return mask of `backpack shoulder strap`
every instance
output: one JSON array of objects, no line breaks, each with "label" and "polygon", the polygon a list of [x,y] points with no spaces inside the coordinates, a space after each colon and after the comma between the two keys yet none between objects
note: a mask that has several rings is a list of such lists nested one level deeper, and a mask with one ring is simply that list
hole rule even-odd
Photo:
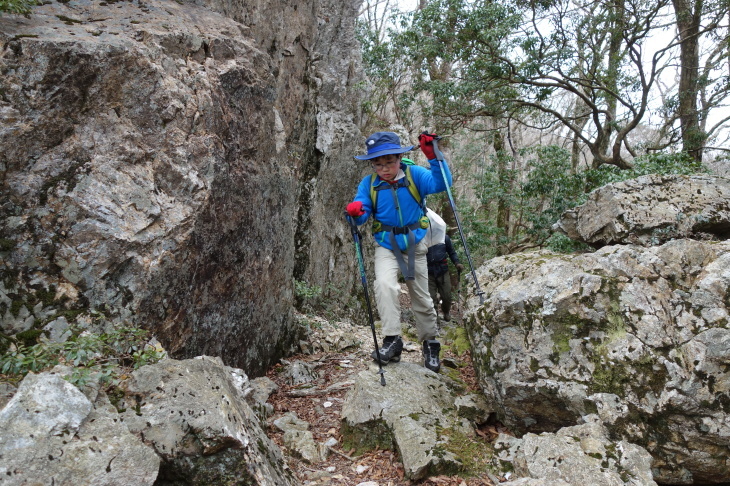
[{"label": "backpack shoulder strap", "polygon": [[370,191],[370,195],[372,207],[374,212],[377,206],[377,202],[378,192],[373,184],[374,183],[377,176],[377,174],[373,173],[370,178],[369,183]]},{"label": "backpack shoulder strap", "polygon": [[408,183],[407,187],[412,197],[416,200],[418,204],[422,206],[425,214],[425,200],[421,196],[417,186],[416,185],[411,172],[411,165],[406,165],[405,169],[405,173]]}]

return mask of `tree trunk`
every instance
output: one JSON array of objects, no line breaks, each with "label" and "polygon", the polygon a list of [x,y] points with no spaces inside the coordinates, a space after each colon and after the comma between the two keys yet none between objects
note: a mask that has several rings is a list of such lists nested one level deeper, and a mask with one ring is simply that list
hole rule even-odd
[{"label": "tree trunk", "polygon": [[[512,191],[512,179],[509,168],[507,164],[508,159],[505,152],[503,134],[498,130],[494,130],[493,146],[495,153],[495,158],[497,165],[497,174],[501,190],[497,200],[496,227],[502,231],[505,237],[509,238],[510,234],[510,207],[508,197]],[[503,254],[498,244],[498,254]]]},{"label": "tree trunk", "polygon": [[706,137],[701,129],[697,105],[699,90],[699,34],[701,18],[704,4],[702,0],[673,0],[680,43],[680,65],[681,63],[679,86],[679,115],[683,148],[697,162],[702,162],[702,152]]}]

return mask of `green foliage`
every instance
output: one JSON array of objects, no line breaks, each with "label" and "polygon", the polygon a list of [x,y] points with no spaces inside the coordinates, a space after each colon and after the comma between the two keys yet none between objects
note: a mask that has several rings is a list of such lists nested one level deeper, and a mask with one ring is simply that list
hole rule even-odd
[{"label": "green foliage", "polygon": [[522,186],[522,197],[525,203],[526,220],[531,224],[527,232],[532,234],[537,242],[542,245],[550,236],[552,226],[564,211],[575,206],[577,202],[583,195],[583,183],[581,175],[572,172],[569,152],[558,146],[540,146],[525,152],[533,156],[529,160],[529,171],[526,182]]},{"label": "green foliage", "polygon": [[305,313],[312,312],[322,305],[322,288],[316,285],[310,286],[305,282],[297,280],[294,280],[294,291],[296,308]]},{"label": "green foliage", "polygon": [[0,0],[0,16],[3,13],[8,13],[22,15],[27,15],[31,12],[31,8],[37,4],[36,0]]},{"label": "green foliage", "polygon": [[301,312],[305,314],[318,315],[328,319],[335,319],[347,316],[351,317],[353,313],[359,312],[360,306],[358,302],[358,296],[350,294],[347,290],[329,283],[323,288],[317,285],[310,285],[304,281],[294,280],[294,285],[295,307]]},{"label": "green foliage", "polygon": [[9,375],[11,379],[19,381],[29,372],[38,372],[47,370],[59,364],[63,364],[72,368],[72,374],[64,378],[76,385],[84,385],[92,376],[104,383],[115,380],[130,368],[136,369],[144,365],[154,363],[166,356],[164,351],[148,344],[148,331],[131,327],[119,327],[108,333],[94,333],[87,331],[73,330],[69,339],[62,343],[45,341],[30,345],[20,342],[8,349],[0,358],[0,374]]},{"label": "green foliage", "polygon": [[[521,151],[520,157],[526,158],[527,166],[523,175],[511,169],[512,161],[503,154],[492,157],[490,165],[483,170],[483,174],[476,186],[481,205],[478,209],[465,206],[467,217],[463,218],[468,235],[467,239],[470,250],[477,260],[534,247],[546,247],[554,251],[569,253],[590,250],[587,245],[575,242],[560,234],[553,233],[551,228],[566,210],[584,203],[589,192],[604,185],[650,174],[693,174],[707,171],[686,154],[650,154],[635,159],[633,169],[623,170],[611,165],[603,165],[599,168],[576,172],[572,170],[569,153],[565,149],[555,146],[539,146]],[[497,207],[500,202],[509,209],[509,225],[498,225]]]},{"label": "green foliage", "polygon": [[[387,119],[391,116],[403,123],[409,123],[411,116],[411,107],[416,101],[415,92],[404,87],[408,84],[410,63],[395,43],[385,40],[381,40],[381,36],[388,39],[390,35],[397,36],[395,23],[399,21],[406,22],[407,15],[400,14],[396,11],[391,18],[391,23],[384,33],[372,30],[368,24],[359,18],[356,23],[356,37],[360,43],[364,70],[368,77],[370,83],[369,88],[363,102],[363,111],[373,118],[371,130],[385,128],[389,125]],[[396,113],[387,113],[392,110]]]},{"label": "green foliage", "polygon": [[29,330],[18,333],[14,336],[16,341],[26,345],[27,346],[31,346],[36,343],[38,338],[43,334],[43,331],[38,329],[29,329]]},{"label": "green foliage", "polygon": [[[477,267],[485,261],[498,255],[497,248],[508,240],[503,229],[497,227],[487,207],[476,208],[464,201],[457,200],[457,205],[461,216],[462,226],[472,261]],[[461,261],[468,267],[467,262],[464,256],[459,235],[451,239]]]},{"label": "green foliage", "polygon": [[589,246],[581,242],[575,241],[560,233],[552,233],[545,242],[545,247],[553,252],[569,254],[569,253],[584,252],[592,250]]},{"label": "green foliage", "polygon": [[479,115],[505,113],[505,101],[515,97],[517,91],[498,77],[506,74],[504,66],[485,53],[497,54],[511,50],[515,46],[503,42],[511,31],[519,25],[519,16],[514,8],[505,2],[454,0],[433,0],[413,15],[412,22],[393,39],[396,50],[408,59],[412,67],[412,81],[408,88],[417,93],[426,93],[432,104],[423,110],[426,116],[435,116],[437,126],[454,127]]},{"label": "green foliage", "polygon": [[491,75],[505,70],[492,60],[479,53],[494,48],[501,50],[500,40],[520,23],[515,9],[497,2],[457,0],[432,0],[424,8],[412,13],[392,12],[389,24],[376,30],[361,19],[357,25],[357,37],[361,44],[363,64],[372,88],[362,108],[370,117],[371,128],[385,128],[393,121],[406,126],[412,125],[413,121],[438,117],[437,126],[459,125],[462,120],[474,117],[474,111],[504,113],[505,100],[515,97],[516,91],[503,81],[493,82]]},{"label": "green foliage", "polygon": [[685,153],[681,152],[672,154],[658,153],[648,154],[635,159],[633,168],[626,170],[622,170],[614,166],[603,165],[597,169],[591,169],[582,174],[585,179],[587,192],[607,184],[635,178],[644,175],[654,174],[665,175],[688,175],[708,172],[707,168]]},{"label": "green foliage", "polygon": [[294,288],[295,296],[299,299],[310,299],[308,300],[318,299],[322,294],[322,288],[316,285],[310,286],[305,282],[296,280],[294,282]]},{"label": "green foliage", "polygon": [[[584,182],[581,176],[571,172],[570,153],[558,146],[539,146],[522,151],[521,156],[527,159],[526,174],[522,175],[512,168],[514,158],[503,153],[492,157],[492,163],[484,170],[483,175],[476,188],[482,207],[487,209],[488,218],[470,226],[485,239],[481,242],[493,247],[481,252],[488,256],[509,253],[529,247],[544,245],[551,236],[551,227],[563,212],[574,205],[583,195]],[[506,213],[500,221],[499,211]]]}]

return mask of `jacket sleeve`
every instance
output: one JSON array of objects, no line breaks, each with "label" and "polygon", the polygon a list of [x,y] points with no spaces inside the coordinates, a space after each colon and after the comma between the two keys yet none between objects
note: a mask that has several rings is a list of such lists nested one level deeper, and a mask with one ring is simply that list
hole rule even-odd
[{"label": "jacket sleeve", "polygon": [[[421,196],[442,192],[452,185],[452,176],[448,164],[445,160],[440,162],[436,159],[429,160],[430,169],[418,166],[412,166],[412,170],[417,167],[414,177],[418,186]],[[443,172],[440,168],[443,167]],[[445,174],[446,179],[443,178]]]},{"label": "jacket sleeve", "polygon": [[447,235],[446,234],[445,240],[446,250],[451,260],[455,265],[459,263],[459,259],[449,236]]},{"label": "jacket sleeve", "polygon": [[353,201],[360,201],[363,205],[364,214],[354,219],[356,225],[361,225],[365,223],[373,212],[372,201],[370,195],[371,174],[363,178],[358,187],[356,195]]}]

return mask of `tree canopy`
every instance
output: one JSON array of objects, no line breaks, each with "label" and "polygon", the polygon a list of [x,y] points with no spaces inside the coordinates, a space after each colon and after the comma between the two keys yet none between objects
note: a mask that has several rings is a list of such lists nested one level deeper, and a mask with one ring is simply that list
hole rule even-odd
[{"label": "tree canopy", "polygon": [[[394,12],[387,20],[362,17],[358,32],[363,46],[363,59],[372,87],[365,106],[368,128],[384,129],[397,123],[411,134],[430,129],[448,137],[446,146],[458,155],[458,170],[454,171],[456,193],[473,247],[485,249],[482,257],[549,244],[575,249],[550,231],[561,212],[583,201],[587,192],[603,184],[650,173],[693,173],[699,171],[707,149],[727,149],[717,136],[728,133],[728,118],[722,112],[728,99],[730,54],[728,0],[431,0],[420,0],[418,8],[410,12]],[[447,218],[449,211],[442,200],[429,202]]]},{"label": "tree canopy", "polygon": [[[627,170],[637,155],[674,146],[681,141],[686,152],[700,162],[703,148],[727,119],[708,125],[711,111],[724,105],[730,84],[726,69],[728,61],[728,0],[651,0],[431,0],[410,14],[399,14],[387,36],[372,34],[364,50],[366,64],[378,86],[380,98],[371,108],[392,110],[400,124],[415,117],[434,120],[436,126],[454,130],[467,125],[477,130],[483,117],[500,120],[493,128],[513,120],[537,130],[555,130],[587,151],[593,168],[607,163]],[[361,38],[367,38],[368,25],[361,28]],[[680,80],[673,86],[675,71]]]}]

